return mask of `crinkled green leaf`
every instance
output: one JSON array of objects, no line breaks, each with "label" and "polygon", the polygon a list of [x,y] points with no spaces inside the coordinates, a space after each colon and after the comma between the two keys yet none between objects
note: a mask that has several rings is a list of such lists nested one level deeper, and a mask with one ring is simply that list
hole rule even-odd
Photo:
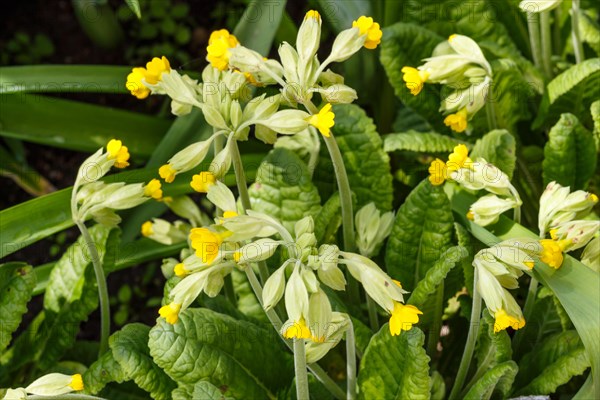
[{"label": "crinkled green leaf", "polygon": [[570,331],[558,332],[550,335],[546,335],[542,341],[533,345],[530,352],[525,355],[519,362],[521,368],[515,382],[515,387],[521,388],[531,383],[533,379],[541,375],[546,368],[555,362],[561,357],[568,354],[573,351],[583,347],[582,343],[579,336],[575,330],[568,330]]},{"label": "crinkled green leaf", "polygon": [[600,96],[600,85],[598,84],[600,77],[600,58],[595,58],[586,60],[579,64],[574,65],[556,77],[548,84],[546,92],[541,102],[537,117],[533,124],[533,128],[536,129],[544,125],[551,125],[555,124],[561,113],[572,113],[576,115],[586,124],[589,118],[588,110],[592,102],[596,101]]},{"label": "crinkled green leaf", "polygon": [[391,277],[400,281],[407,290],[413,290],[451,244],[452,234],[454,229],[452,212],[448,198],[441,186],[433,186],[426,178],[410,193],[397,213],[393,228],[387,243],[385,258],[387,270]]},{"label": "crinkled green leaf", "polygon": [[467,250],[459,246],[454,246],[444,252],[431,268],[427,271],[424,277],[418,283],[412,292],[407,302],[419,308],[428,301],[427,300],[436,295],[436,288],[443,282],[450,271],[468,255]]},{"label": "crinkled green leaf", "polygon": [[156,325],[150,332],[149,347],[155,362],[173,379],[181,384],[194,384],[201,380],[207,380],[216,386],[224,389],[224,394],[237,398],[261,398],[272,397],[273,393],[290,383],[293,372],[291,359],[282,349],[276,332],[271,329],[265,329],[246,321],[242,321],[205,309],[189,309],[179,315],[179,320],[173,326],[160,317]]},{"label": "crinkled green leaf", "polygon": [[99,393],[107,384],[114,382],[121,383],[127,379],[121,367],[114,358],[113,355],[112,350],[109,350],[90,366],[83,375],[85,393],[94,395]]},{"label": "crinkled green leaf", "polygon": [[495,392],[500,394],[502,398],[506,397],[510,389],[515,376],[517,374],[518,368],[517,364],[513,361],[507,361],[496,366],[484,374],[471,388],[464,397],[465,400],[489,400]]},{"label": "crinkled green leaf", "polygon": [[0,354],[10,344],[13,332],[20,326],[22,316],[27,312],[27,304],[31,298],[33,289],[36,283],[35,275],[31,266],[21,263],[14,262],[0,265]]},{"label": "crinkled green leaf", "polygon": [[257,172],[256,181],[249,188],[250,198],[253,210],[263,212],[282,221],[286,229],[293,230],[295,222],[306,216],[316,214],[320,209],[320,197],[317,189],[311,180],[311,176],[305,163],[292,151],[282,148],[276,148],[270,152],[261,164]]},{"label": "crinkled green leaf", "polygon": [[455,146],[462,143],[462,142],[451,137],[432,132],[419,132],[411,130],[406,132],[389,134],[384,137],[384,151],[389,152],[400,150],[405,150],[417,152],[426,152],[433,153],[452,152]]},{"label": "crinkled green leaf", "polygon": [[[382,141],[371,118],[359,106],[348,104],[346,105],[335,105],[332,111],[336,114],[335,125],[332,130],[341,152],[352,192],[356,195],[357,209],[373,201],[379,210],[388,211],[392,209],[393,189],[388,155],[382,150]],[[323,198],[329,198],[337,189],[337,185],[332,164],[326,146],[322,143],[320,153],[320,160],[314,177]]]},{"label": "crinkled green leaf", "polygon": [[431,126],[427,120],[410,107],[403,107],[396,113],[396,118],[392,126],[392,130],[395,132],[407,132],[412,130],[419,132],[430,132],[433,130]]},{"label": "crinkled green leaf", "polygon": [[432,400],[444,400],[446,393],[446,386],[443,378],[441,374],[437,371],[433,371],[431,378],[431,387],[430,391]]},{"label": "crinkled green leaf", "polygon": [[595,143],[596,143],[596,147],[597,151],[600,151],[600,99],[591,104],[590,110],[592,117],[594,126],[593,130]]},{"label": "crinkled green leaf", "polygon": [[460,263],[462,268],[463,276],[465,285],[467,289],[468,293],[473,293],[473,288],[474,270],[472,264],[472,258],[474,253],[473,244],[473,239],[470,233],[463,226],[458,223],[455,223],[454,226],[457,239],[459,246],[463,248],[467,251],[467,257],[463,258]]},{"label": "crinkled green leaf", "polygon": [[315,235],[319,244],[335,242],[335,235],[342,223],[340,198],[338,192],[335,192],[324,204],[318,214],[314,217],[315,229]]},{"label": "crinkled green leaf", "polygon": [[595,17],[589,14],[593,14],[584,11],[579,13],[580,17],[579,21],[580,33],[581,41],[589,44],[591,48],[595,51],[597,55],[600,55],[600,26],[597,21],[597,14]]},{"label": "crinkled green leaf", "polygon": [[114,359],[118,362],[125,376],[129,379],[133,379],[138,386],[146,391],[156,400],[167,400],[171,398],[171,391],[175,389],[176,385],[162,369],[153,362],[148,345],[148,340],[150,327],[139,323],[127,324],[122,330],[121,330],[112,335],[109,340],[109,345],[112,351]]},{"label": "crinkled green leaf", "polygon": [[512,178],[516,162],[516,143],[514,138],[507,130],[493,130],[477,141],[471,153],[471,158],[475,159],[481,157],[494,165],[507,174],[510,179]]},{"label": "crinkled green leaf", "polygon": [[219,388],[207,381],[201,381],[195,384],[193,392],[193,399],[212,400],[234,400],[230,397],[225,397],[222,393]]},{"label": "crinkled green leaf", "polygon": [[172,397],[172,400],[188,400],[192,398],[193,398],[193,385],[180,385],[171,393]]},{"label": "crinkled green leaf", "polygon": [[545,368],[543,372],[524,388],[519,391],[520,394],[549,394],[554,393],[559,386],[565,384],[570,381],[573,376],[581,375],[590,367],[590,363],[584,348],[580,347],[562,356],[553,363]]},{"label": "crinkled green leaf", "polygon": [[439,132],[449,131],[443,124],[443,117],[438,111],[440,104],[440,85],[425,84],[423,90],[417,96],[413,96],[403,80],[403,74],[400,70],[405,66],[417,67],[422,64],[422,59],[430,57],[434,48],[445,38],[421,26],[401,22],[385,28],[382,40],[380,58],[391,85],[394,89],[396,96],[406,105],[418,113]]},{"label": "crinkled green leaf", "polygon": [[387,323],[372,338],[361,361],[358,377],[359,399],[409,399],[414,400],[429,399],[430,395],[429,359],[423,346],[424,340],[424,333],[417,328],[402,332],[399,336],[391,336]]},{"label": "crinkled green leaf", "polygon": [[543,173],[544,185],[554,180],[564,186],[569,186],[571,190],[586,189],[589,180],[594,174],[597,162],[596,148],[592,134],[580,124],[579,120],[573,114],[563,114],[558,122],[551,130],[549,134],[549,139],[544,149]]}]

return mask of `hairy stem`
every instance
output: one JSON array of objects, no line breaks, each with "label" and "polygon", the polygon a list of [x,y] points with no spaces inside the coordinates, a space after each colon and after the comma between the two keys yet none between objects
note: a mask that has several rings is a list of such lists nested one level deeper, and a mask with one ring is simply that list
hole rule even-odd
[{"label": "hairy stem", "polygon": [[307,372],[305,348],[305,344],[304,339],[294,339],[293,349],[294,357],[294,361],[296,384],[296,398],[299,400],[309,400],[309,393]]},{"label": "hairy stem", "polygon": [[542,55],[542,60],[545,74],[548,79],[552,79],[553,75],[552,68],[552,47],[550,20],[550,11],[545,11],[540,14],[541,37]]},{"label": "hairy stem", "polygon": [[354,400],[356,397],[356,349],[354,331],[352,322],[349,317],[349,326],[346,332],[346,345],[347,367],[347,400]]},{"label": "hairy stem", "polygon": [[467,339],[455,381],[448,399],[453,400],[457,399],[467,376],[476,343],[480,323],[481,305],[481,298],[477,288],[478,276],[478,272],[475,267],[474,273],[472,311],[471,313],[470,324]]},{"label": "hairy stem", "polygon": [[578,64],[584,61],[584,53],[579,31],[579,22],[580,4],[580,0],[573,0],[572,3],[571,15],[572,23],[572,33],[571,33],[574,51],[576,62]]},{"label": "hairy stem", "polygon": [[379,323],[378,318],[377,307],[373,299],[367,294],[366,295],[366,300],[370,326],[373,332],[377,332],[379,329]]},{"label": "hairy stem", "polygon": [[533,58],[534,64],[537,68],[541,70],[542,68],[541,58],[542,58],[540,39],[539,21],[537,13],[527,13],[527,18],[529,34],[530,41],[531,51]]}]

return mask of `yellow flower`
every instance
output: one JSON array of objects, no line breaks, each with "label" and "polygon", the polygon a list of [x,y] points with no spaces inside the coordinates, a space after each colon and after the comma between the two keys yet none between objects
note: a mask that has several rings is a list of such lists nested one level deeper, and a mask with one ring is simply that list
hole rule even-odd
[{"label": "yellow flower", "polygon": [[419,319],[418,315],[423,314],[419,309],[412,305],[405,305],[398,302],[394,302],[394,309],[390,318],[389,323],[390,332],[392,336],[399,335],[403,330],[407,331],[411,329],[413,324],[418,323]]},{"label": "yellow flower", "polygon": [[294,322],[294,324],[288,327],[285,331],[283,335],[285,338],[290,339],[296,338],[297,339],[311,339],[311,334],[310,330],[306,325],[304,318],[302,318],[298,321]]},{"label": "yellow flower", "polygon": [[454,131],[459,133],[465,131],[467,127],[467,112],[465,107],[456,113],[448,115],[444,120],[444,124],[449,127]]},{"label": "yellow flower", "polygon": [[380,26],[376,21],[375,23],[372,17],[361,16],[358,20],[353,21],[352,28],[358,28],[361,35],[366,35],[366,40],[363,46],[368,49],[374,49],[381,43],[382,33]]},{"label": "yellow flower", "polygon": [[72,389],[76,391],[80,391],[84,389],[84,386],[82,376],[79,374],[74,374],[76,375],[72,375],[72,379],[70,384],[69,385]]},{"label": "yellow flower", "polygon": [[426,71],[422,71],[412,67],[405,66],[400,71],[404,74],[403,79],[406,84],[406,86],[414,96],[418,95],[421,91],[430,74]]},{"label": "yellow flower", "polygon": [[429,180],[434,186],[438,186],[444,183],[445,180],[448,179],[448,169],[446,165],[443,161],[439,159],[435,159],[430,165],[428,170],[429,174]]},{"label": "yellow flower", "polygon": [[235,217],[239,215],[236,211],[224,211],[223,216],[224,219]]},{"label": "yellow flower", "polygon": [[159,180],[157,179],[152,179],[144,188],[144,195],[148,197],[151,197],[157,200],[161,200],[163,195],[163,191],[161,189],[161,184]]},{"label": "yellow flower", "polygon": [[212,33],[209,39],[209,44],[207,48],[207,61],[209,61],[213,67],[218,69],[221,71],[227,69],[230,55],[229,49],[239,45],[237,38],[225,29],[212,32]]},{"label": "yellow flower", "polygon": [[108,160],[115,159],[114,166],[118,168],[124,168],[129,165],[128,161],[130,157],[127,147],[122,145],[121,140],[111,139],[106,146],[108,154]]},{"label": "yellow flower", "polygon": [[446,164],[448,171],[456,171],[462,168],[468,168],[472,164],[472,160],[468,156],[468,149],[463,143],[454,147],[454,151],[449,155],[448,160]]},{"label": "yellow flower", "polygon": [[169,164],[165,164],[159,168],[159,176],[164,179],[166,183],[171,183],[174,181],[176,174],[177,171]]},{"label": "yellow flower", "polygon": [[174,270],[175,275],[179,277],[183,277],[187,275],[188,273],[188,272],[185,268],[184,264],[183,263],[179,263],[175,265]]},{"label": "yellow flower", "polygon": [[142,79],[146,78],[146,72],[147,72],[145,68],[137,67],[138,68],[133,68],[131,73],[127,77],[126,88],[130,91],[132,95],[139,99],[144,99],[150,94],[150,90],[142,83]]},{"label": "yellow flower", "polygon": [[181,308],[181,304],[175,303],[171,303],[164,306],[159,309],[159,315],[164,318],[170,324],[175,324],[178,320],[179,312]]},{"label": "yellow flower", "polygon": [[219,251],[219,247],[220,247],[226,234],[216,232],[212,231],[207,228],[195,228],[191,230],[189,238],[190,238],[192,248],[196,250],[196,256],[201,258],[202,262],[208,264],[212,263],[216,257]]},{"label": "yellow flower", "polygon": [[155,84],[162,79],[161,78],[162,73],[170,71],[170,63],[166,57],[162,56],[161,58],[155,57],[146,65],[146,71],[145,78],[146,82],[150,84]]},{"label": "yellow flower", "polygon": [[539,241],[542,247],[542,251],[540,253],[540,260],[545,263],[549,266],[556,269],[560,268],[563,262],[563,255],[562,253],[565,247],[569,244],[569,240],[563,240],[557,241],[550,239],[544,239]]},{"label": "yellow flower", "polygon": [[305,15],[304,19],[313,18],[320,22],[321,18],[321,17],[318,11],[314,10],[309,10]]},{"label": "yellow flower", "polygon": [[499,309],[494,316],[495,320],[494,327],[494,332],[497,333],[511,326],[515,331],[525,326],[525,319],[522,317],[517,317],[509,315],[504,309]]},{"label": "yellow flower", "polygon": [[327,103],[319,112],[319,113],[311,116],[308,120],[309,123],[317,128],[324,137],[330,137],[330,130],[335,124],[334,117],[335,119],[335,114],[331,111],[332,107],[330,103]]},{"label": "yellow flower", "polygon": [[196,191],[202,193],[207,193],[209,188],[216,183],[216,176],[210,172],[203,171],[198,174],[193,176],[190,186]]},{"label": "yellow flower", "polygon": [[598,196],[592,193],[589,194],[591,200],[593,203],[597,203],[599,199]]},{"label": "yellow flower", "polygon": [[141,227],[141,232],[144,237],[148,237],[152,235],[153,234],[152,225],[153,225],[151,221],[147,221],[143,223]]}]

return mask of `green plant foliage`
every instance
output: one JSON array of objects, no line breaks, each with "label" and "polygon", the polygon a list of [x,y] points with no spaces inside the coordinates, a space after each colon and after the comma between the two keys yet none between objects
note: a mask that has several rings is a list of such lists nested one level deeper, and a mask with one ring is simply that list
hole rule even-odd
[{"label": "green plant foliage", "polygon": [[255,183],[250,186],[249,191],[252,209],[262,212],[279,219],[287,229],[292,230],[297,221],[308,215],[316,215],[320,209],[320,197],[317,189],[311,180],[311,175],[305,163],[292,151],[282,148],[278,148],[271,151],[259,166]]},{"label": "green plant foliage", "polygon": [[418,328],[413,328],[409,331],[402,332],[399,336],[391,336],[387,323],[378,332],[373,336],[361,361],[361,367],[358,377],[359,395],[360,399],[421,399],[429,399],[430,394],[429,359],[423,347],[424,335]]},{"label": "green plant foliage", "polygon": [[142,17],[141,12],[140,3],[139,5],[139,0],[125,0],[126,4],[137,17],[139,19]]},{"label": "green plant foliage", "polygon": [[[332,108],[335,115],[335,125],[332,130],[341,151],[350,183],[351,189],[356,196],[358,209],[373,201],[379,210],[384,211],[391,210],[393,189],[388,155],[382,150],[382,141],[376,130],[373,120],[366,115],[365,111],[355,105],[337,105]],[[322,143],[319,164],[314,177],[323,198],[329,198],[337,189],[333,167],[327,152],[326,146]]]},{"label": "green plant foliage", "polygon": [[0,353],[5,349],[11,341],[13,332],[17,329],[21,322],[21,318],[27,311],[27,304],[31,297],[33,289],[36,283],[35,275],[32,268],[24,263],[9,263],[0,265]]},{"label": "green plant foliage", "polygon": [[425,278],[427,271],[432,268],[441,255],[451,244],[453,225],[453,218],[448,199],[441,186],[433,186],[428,180],[424,180],[412,191],[398,211],[386,248],[385,263],[390,276],[400,281],[407,290],[415,288],[420,281]]},{"label": "green plant foliage", "polygon": [[533,124],[533,128],[536,129],[544,125],[554,125],[562,113],[573,113],[580,119],[585,122],[588,117],[588,112],[590,105],[600,97],[600,87],[597,83],[600,76],[600,58],[593,58],[573,66],[554,78],[547,86],[547,90],[543,98],[536,118]]},{"label": "green plant foliage", "polygon": [[590,108],[590,111],[592,115],[593,122],[594,128],[593,127],[594,138],[596,145],[597,151],[600,151],[600,100],[593,102]]},{"label": "green plant foliage", "polygon": [[150,331],[149,348],[155,362],[173,379],[180,383],[194,384],[200,380],[208,380],[216,386],[226,385],[228,390],[223,394],[234,397],[263,398],[270,396],[291,380],[292,369],[291,361],[277,344],[277,339],[274,332],[266,330],[246,321],[239,321],[227,316],[205,309],[189,309],[181,314],[177,324],[171,325],[160,319],[155,327]]},{"label": "green plant foliage", "polygon": [[419,132],[412,130],[407,132],[389,134],[384,137],[384,151],[389,152],[400,150],[405,150],[419,152],[439,153],[452,152],[455,146],[464,143],[451,137],[432,132]]},{"label": "green plant foliage", "polygon": [[233,400],[233,397],[224,397],[220,389],[213,385],[207,381],[200,381],[194,385],[194,389],[192,394],[192,398],[196,399],[217,400]]},{"label": "green plant foliage", "polygon": [[512,360],[512,354],[511,341],[508,334],[505,330],[498,332],[494,332],[494,319],[486,309],[483,314],[481,322],[475,354],[477,359],[477,369],[472,380],[474,382],[489,370],[500,364]]},{"label": "green plant foliage", "polygon": [[113,382],[120,383],[124,382],[127,378],[121,367],[114,357],[112,350],[109,350],[90,366],[83,375],[83,377],[85,392],[91,394],[97,394],[108,384]]},{"label": "green plant foliage", "polygon": [[335,236],[342,223],[341,212],[341,205],[339,195],[340,194],[336,192],[329,198],[314,217],[315,229],[315,235],[317,239],[317,243],[335,243]]},{"label": "green plant foliage", "polygon": [[507,130],[494,130],[484,136],[476,142],[471,153],[471,158],[475,159],[479,157],[483,158],[497,167],[505,173],[512,179],[513,173],[515,169],[516,159],[516,143],[514,138]]},{"label": "green plant foliage", "polygon": [[516,373],[517,375],[518,367],[514,361],[507,361],[492,368],[481,377],[466,394],[463,398],[466,400],[471,400],[490,399],[494,393],[498,393],[500,397],[504,398],[509,392]]},{"label": "green plant foliage", "polygon": [[582,126],[577,118],[571,114],[563,114],[558,122],[551,130],[549,134],[549,139],[544,149],[543,173],[544,185],[554,180],[564,186],[569,186],[572,190],[583,189],[587,187],[590,178],[594,175],[597,162],[597,155],[593,136],[586,128]]}]

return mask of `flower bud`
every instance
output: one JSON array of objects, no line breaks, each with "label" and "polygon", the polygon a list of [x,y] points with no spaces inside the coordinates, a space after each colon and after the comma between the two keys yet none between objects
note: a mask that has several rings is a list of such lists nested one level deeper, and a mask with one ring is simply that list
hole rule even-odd
[{"label": "flower bud", "polygon": [[350,28],[339,33],[335,39],[333,44],[331,53],[327,60],[330,62],[341,62],[348,59],[362,48],[366,40],[366,35],[360,35],[360,31],[359,28]]},{"label": "flower bud", "polygon": [[168,245],[185,242],[187,239],[187,233],[189,226],[179,221],[172,223],[162,219],[154,218],[150,224],[147,222],[142,226],[142,234],[147,237],[157,242]]},{"label": "flower bud", "polygon": [[294,134],[300,132],[308,127],[308,118],[310,118],[309,114],[303,111],[289,109],[291,110],[283,110],[277,112],[268,118],[257,122],[257,124],[265,126],[280,134]]},{"label": "flower bud", "polygon": [[207,218],[203,215],[198,207],[194,201],[188,196],[183,195],[179,196],[167,198],[164,199],[164,203],[170,208],[172,212],[181,217],[187,219],[191,222],[194,227],[202,225],[209,222]]},{"label": "flower bud", "polygon": [[194,143],[190,145],[178,152],[172,157],[169,160],[169,165],[178,173],[189,171],[197,166],[203,161],[211,147],[214,136],[213,136],[206,140]]},{"label": "flower bud", "polygon": [[348,104],[354,102],[358,97],[356,91],[352,88],[346,85],[342,84],[335,84],[322,89],[317,90],[321,95],[323,97],[324,101],[335,104]]},{"label": "flower bud", "polygon": [[300,268],[295,267],[287,283],[285,293],[285,302],[286,310],[290,319],[294,321],[298,321],[306,315],[308,311],[309,299],[307,290],[303,280],[300,274]]},{"label": "flower bud", "polygon": [[595,236],[588,244],[584,250],[581,256],[581,262],[596,272],[600,272],[600,236]]},{"label": "flower bud", "polygon": [[374,203],[369,203],[357,212],[355,218],[355,223],[357,235],[357,246],[361,254],[367,257],[374,256],[382,244],[385,239],[390,233],[393,225],[394,215],[391,211],[382,215],[376,207]]},{"label": "flower bud", "polygon": [[332,310],[330,302],[326,294],[319,288],[317,291],[311,294],[309,300],[309,308],[307,318],[308,326],[311,331],[313,341],[324,342],[326,338],[327,332],[332,316]]},{"label": "flower bud", "polygon": [[233,258],[239,264],[262,261],[266,260],[272,256],[277,248],[281,243],[281,241],[277,241],[269,238],[263,238],[247,244],[234,253]]},{"label": "flower bud", "polygon": [[265,283],[262,296],[263,302],[263,306],[265,310],[269,310],[275,306],[281,299],[284,293],[285,287],[285,270],[288,264],[287,260],[283,265],[279,268],[269,277]]},{"label": "flower bud", "polygon": [[497,222],[501,214],[508,210],[518,207],[519,203],[512,199],[503,199],[491,193],[480,198],[474,203],[471,205],[469,213],[467,215],[468,219],[472,220],[477,224],[481,226],[486,226]]},{"label": "flower bud", "polygon": [[296,46],[299,58],[299,62],[306,63],[310,61],[316,54],[320,44],[321,28],[321,16],[316,10],[309,10],[306,14],[304,19],[298,31]]},{"label": "flower bud", "polygon": [[284,72],[284,76],[287,82],[297,83],[299,82],[298,71],[298,59],[299,57],[297,52],[288,42],[283,42],[280,46],[278,50],[279,55],[282,63]]},{"label": "flower bud", "polygon": [[52,373],[41,377],[25,388],[26,393],[42,396],[58,396],[75,391],[80,391],[84,389],[82,378],[81,374],[70,375],[66,375],[58,373]]},{"label": "flower bud", "polygon": [[582,220],[577,220],[564,223],[549,231],[553,240],[561,241],[565,239],[568,243],[563,251],[567,252],[572,251],[583,247],[599,232],[600,226],[600,221]]}]

